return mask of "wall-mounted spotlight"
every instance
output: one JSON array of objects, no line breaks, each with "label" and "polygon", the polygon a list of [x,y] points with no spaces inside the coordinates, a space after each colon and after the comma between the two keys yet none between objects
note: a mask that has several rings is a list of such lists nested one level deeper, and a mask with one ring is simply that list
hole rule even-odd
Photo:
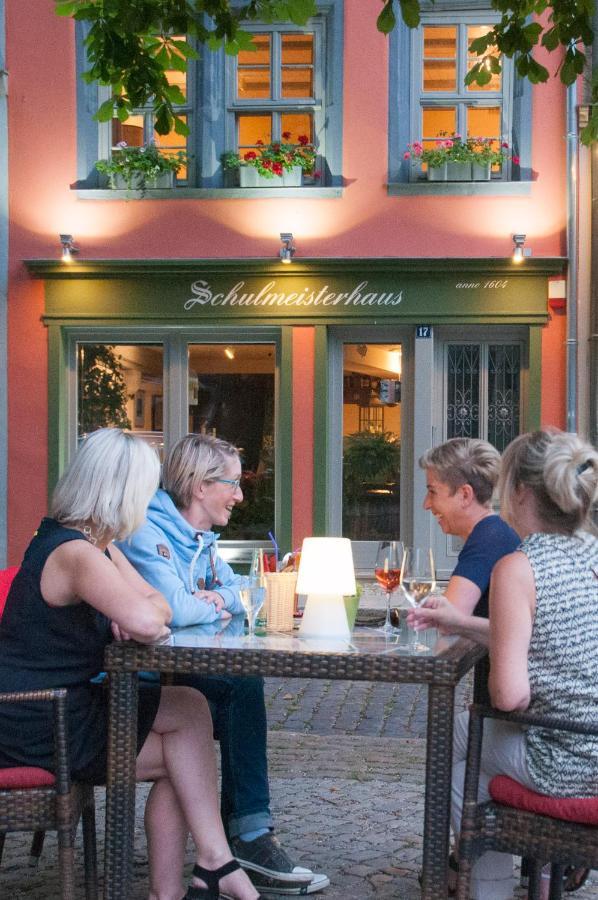
[{"label": "wall-mounted spotlight", "polygon": [[279,255],[282,263],[291,265],[296,249],[293,245],[293,233],[280,233],[280,238],[283,245],[279,251]]},{"label": "wall-mounted spotlight", "polygon": [[72,235],[68,234],[60,234],[59,237],[62,250],[62,262],[69,263],[73,261],[73,255],[79,252],[78,248],[74,244]]},{"label": "wall-mounted spotlight", "polygon": [[519,264],[523,262],[525,258],[531,257],[532,253],[531,248],[524,247],[526,239],[526,234],[513,234],[512,236],[514,247],[512,257],[514,263]]},{"label": "wall-mounted spotlight", "polygon": [[230,360],[234,360],[235,358],[235,353],[234,349],[229,346],[225,347],[224,352],[225,356]]}]

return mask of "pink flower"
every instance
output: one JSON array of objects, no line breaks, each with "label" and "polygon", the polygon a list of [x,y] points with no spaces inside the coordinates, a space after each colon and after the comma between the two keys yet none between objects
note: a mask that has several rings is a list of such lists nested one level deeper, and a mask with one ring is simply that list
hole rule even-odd
[{"label": "pink flower", "polygon": [[501,145],[502,148],[508,149],[509,145],[507,142],[502,142]]},{"label": "pink flower", "polygon": [[447,141],[440,142],[440,146],[441,146],[446,149],[450,149],[454,146],[454,142],[451,140],[445,140]]},{"label": "pink flower", "polygon": [[411,158],[411,155],[409,151],[406,151],[403,155],[403,159],[407,160]]},{"label": "pink flower", "polygon": [[512,158],[512,162],[516,165],[518,166],[520,163],[520,157],[515,155],[513,155]]},{"label": "pink flower", "polygon": [[313,174],[313,178],[316,179],[320,179],[321,177],[321,172],[317,171],[316,170]]}]

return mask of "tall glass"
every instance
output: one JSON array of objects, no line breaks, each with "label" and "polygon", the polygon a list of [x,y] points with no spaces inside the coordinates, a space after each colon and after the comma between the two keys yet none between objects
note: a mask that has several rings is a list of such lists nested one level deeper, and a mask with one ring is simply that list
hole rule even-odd
[{"label": "tall glass", "polygon": [[375,576],[379,584],[384,588],[386,595],[386,613],[385,622],[380,630],[386,634],[393,634],[397,631],[391,623],[390,616],[392,592],[400,585],[400,568],[403,551],[403,545],[401,541],[384,541],[379,543],[375,567]]},{"label": "tall glass", "polygon": [[240,587],[239,596],[247,617],[248,623],[248,636],[251,638],[255,637],[255,626],[257,616],[265,601],[266,595],[265,579],[259,576],[249,576],[243,578]]},{"label": "tall glass", "polygon": [[[435,565],[431,548],[424,549],[418,548],[404,548],[400,574],[400,584],[404,594],[411,605],[416,608],[420,606],[431,592],[435,589],[436,583]],[[413,631],[414,641],[409,643],[409,648],[416,652],[423,652],[428,650],[427,646],[417,640],[417,633]]]}]

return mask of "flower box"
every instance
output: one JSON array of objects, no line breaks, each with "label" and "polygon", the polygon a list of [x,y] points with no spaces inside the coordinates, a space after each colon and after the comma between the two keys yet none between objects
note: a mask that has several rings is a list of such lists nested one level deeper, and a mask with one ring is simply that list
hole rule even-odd
[{"label": "flower box", "polygon": [[302,177],[303,171],[301,166],[294,166],[289,170],[285,170],[281,176],[275,175],[268,177],[260,174],[254,166],[239,166],[239,183],[241,188],[249,188],[298,187],[302,186]]},{"label": "flower box", "polygon": [[154,177],[145,177],[140,173],[134,173],[130,180],[130,187],[123,175],[115,174],[112,179],[114,190],[136,190],[173,189],[175,182],[175,172],[166,172]]},{"label": "flower box", "polygon": [[491,176],[491,162],[479,164],[481,163],[472,162],[472,180],[477,181],[489,181]]},{"label": "flower box", "polygon": [[447,161],[447,181],[472,181],[472,164],[469,162],[461,162]]},{"label": "flower box", "polygon": [[432,167],[429,163],[427,170],[427,181],[447,181],[447,164],[446,162],[441,165]]}]

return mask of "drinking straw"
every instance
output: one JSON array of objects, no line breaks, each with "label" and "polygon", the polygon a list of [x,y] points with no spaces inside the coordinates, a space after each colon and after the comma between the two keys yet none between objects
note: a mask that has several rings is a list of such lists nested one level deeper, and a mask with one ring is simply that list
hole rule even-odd
[{"label": "drinking straw", "polygon": [[263,549],[259,547],[259,565],[260,577],[263,578],[264,576],[264,558]]},{"label": "drinking straw", "polygon": [[275,570],[273,571],[278,571],[278,567],[279,549],[273,533],[268,531],[268,536],[273,546],[275,555]]}]

